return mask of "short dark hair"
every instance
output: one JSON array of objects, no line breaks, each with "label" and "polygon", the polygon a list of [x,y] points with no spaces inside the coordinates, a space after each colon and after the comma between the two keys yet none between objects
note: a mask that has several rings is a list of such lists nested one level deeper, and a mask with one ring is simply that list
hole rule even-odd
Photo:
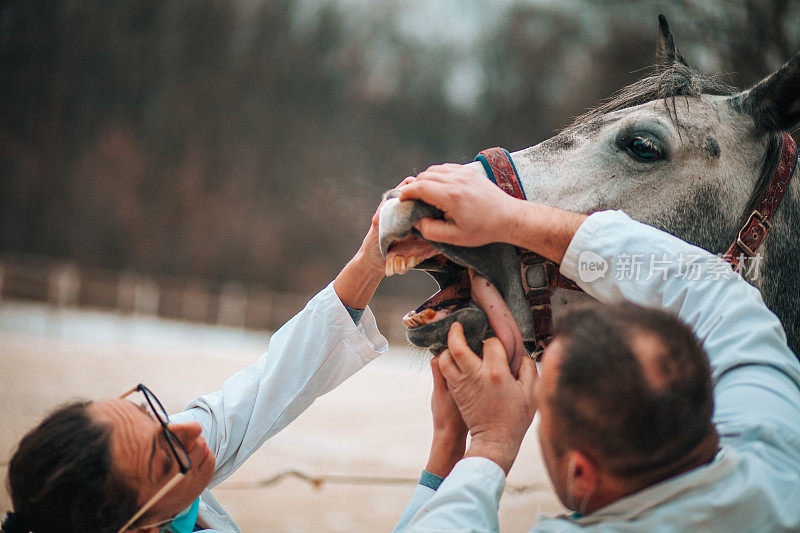
[{"label": "short dark hair", "polygon": [[9,463],[8,484],[15,515],[24,526],[35,533],[64,532],[116,532],[137,510],[137,494],[113,468],[110,451],[110,435],[108,427],[92,419],[86,410],[90,402],[81,401],[68,404],[56,409],[23,437]]},{"label": "short dark hair", "polygon": [[[613,475],[630,480],[645,480],[648,485],[686,470],[684,460],[704,439],[717,434],[712,422],[714,406],[709,364],[705,352],[690,328],[673,315],[661,310],[645,308],[628,302],[610,305],[595,302],[570,308],[556,323],[555,336],[564,342],[564,352],[560,362],[556,390],[550,400],[561,443],[555,443],[557,451],[564,444],[587,453]],[[637,353],[634,343],[645,335],[651,340],[647,354]]]}]

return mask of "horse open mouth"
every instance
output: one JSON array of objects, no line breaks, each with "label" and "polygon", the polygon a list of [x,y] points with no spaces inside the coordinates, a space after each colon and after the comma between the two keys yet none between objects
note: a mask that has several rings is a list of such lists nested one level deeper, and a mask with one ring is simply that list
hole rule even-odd
[{"label": "horse open mouth", "polygon": [[490,282],[480,277],[471,277],[467,266],[456,263],[424,240],[413,235],[391,243],[388,248],[386,267],[386,275],[403,274],[412,269],[425,271],[435,279],[441,289],[415,309],[407,313],[401,320],[408,330],[409,340],[414,344],[437,352],[445,347],[447,334],[453,322],[460,322],[472,349],[478,351],[480,341],[493,334],[488,314],[501,307],[491,301],[491,296],[480,298],[487,292],[481,285],[488,286]]},{"label": "horse open mouth", "polygon": [[483,340],[496,335],[513,361],[520,361],[525,352],[523,330],[529,337],[533,331],[530,308],[524,294],[520,276],[519,255],[513,246],[501,243],[491,243],[476,247],[464,247],[425,240],[414,226],[415,221],[424,218],[442,219],[444,214],[433,206],[419,201],[399,201],[396,189],[386,193],[384,203],[379,214],[379,244],[386,261],[386,275],[404,274],[410,269],[425,271],[437,282],[440,290],[415,309],[407,313],[402,320],[406,327],[408,340],[415,346],[437,353],[447,346],[448,334],[453,323],[460,322],[468,345],[476,353],[482,353]]}]

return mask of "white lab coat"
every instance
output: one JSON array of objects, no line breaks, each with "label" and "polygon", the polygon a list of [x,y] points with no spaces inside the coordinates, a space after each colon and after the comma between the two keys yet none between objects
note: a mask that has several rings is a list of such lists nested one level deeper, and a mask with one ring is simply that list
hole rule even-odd
[{"label": "white lab coat", "polygon": [[[722,448],[713,461],[618,500],[582,518],[541,517],[532,532],[603,531],[627,532],[734,531],[800,531],[800,364],[788,347],[779,319],[766,307],[759,292],[731,270],[720,258],[664,232],[632,220],[619,210],[592,214],[576,232],[561,263],[561,272],[598,300],[606,302],[629,301],[674,312],[693,329],[707,353],[711,365],[715,406],[713,421],[719,433]],[[500,467],[486,458],[472,457],[461,460],[436,491],[419,485],[399,522],[396,531],[429,532],[499,531],[497,511],[506,476]],[[579,271],[585,256],[591,261],[601,258],[609,265],[605,275],[591,282],[581,281]],[[630,268],[637,257],[641,267],[638,277]]]},{"label": "white lab coat", "polygon": [[227,379],[219,391],[196,398],[182,412],[169,417],[173,423],[196,421],[202,426],[202,434],[216,459],[216,467],[208,488],[201,494],[198,526],[208,532],[240,532],[234,521],[213,497],[209,490],[227,478],[268,439],[284,428],[312,404],[315,399],[333,389],[388,348],[387,340],[379,333],[372,313],[368,307],[357,326],[336,294],[332,283],[310,300],[304,309],[271,336],[268,350],[258,361]]}]

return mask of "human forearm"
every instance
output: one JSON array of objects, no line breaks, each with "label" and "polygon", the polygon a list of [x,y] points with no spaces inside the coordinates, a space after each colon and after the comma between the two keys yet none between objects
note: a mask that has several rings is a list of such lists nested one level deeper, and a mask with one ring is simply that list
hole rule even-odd
[{"label": "human forearm", "polygon": [[512,467],[520,448],[520,443],[515,440],[507,441],[487,439],[473,439],[470,443],[469,449],[466,450],[464,457],[482,457],[491,461],[498,465],[507,476]]},{"label": "human forearm", "polygon": [[560,263],[573,237],[583,222],[587,219],[587,215],[572,212],[548,206],[515,199],[504,214],[504,218],[498,229],[498,239],[524,249],[530,250],[557,263]]},{"label": "human forearm", "polygon": [[445,432],[438,433],[434,432],[431,448],[428,461],[425,467],[426,471],[443,478],[447,476],[458,461],[464,457],[466,446],[466,434],[462,433],[457,434]]},{"label": "human forearm", "polygon": [[505,476],[501,469],[493,462],[479,457],[470,457],[461,460],[437,490],[428,497],[426,501],[416,508],[413,517],[404,516],[403,526],[395,531],[427,532],[432,531],[451,532],[472,531],[499,531],[498,510],[499,502],[505,483]]},{"label": "human forearm", "polygon": [[[591,296],[605,302],[627,300],[642,305],[672,311],[691,327],[706,349],[716,375],[728,368],[745,363],[788,361],[797,364],[785,344],[785,338],[779,321],[766,307],[758,291],[733,272],[728,264],[712,254],[653,227],[634,221],[621,212],[608,211],[594,214],[579,228],[563,259],[560,272],[574,280]],[[582,271],[581,261],[586,261],[586,255],[605,266],[604,274],[590,282],[584,280],[588,271]],[[772,345],[784,347],[779,350],[765,348]]]},{"label": "human forearm", "polygon": [[334,289],[341,302],[347,307],[355,309],[362,309],[366,307],[384,276],[385,270],[385,261],[380,252],[378,244],[378,216],[380,206],[372,218],[370,227],[359,249],[354,256],[341,271],[334,281]]},{"label": "human forearm", "polygon": [[464,455],[468,430],[462,418],[455,401],[447,387],[445,380],[440,370],[438,357],[434,357],[430,362],[433,381],[433,390],[431,400],[431,406],[433,422],[433,435],[430,455],[425,470],[430,473],[442,478],[446,477],[455,465]]},{"label": "human forearm", "polygon": [[374,294],[383,277],[384,273],[382,269],[375,269],[375,263],[360,250],[341,271],[334,281],[334,290],[341,301],[345,306],[357,309],[365,308]]},{"label": "human forearm", "polygon": [[245,459],[267,439],[277,433],[298,416],[318,397],[334,388],[389,347],[378,331],[372,314],[368,311],[357,328],[342,306],[331,284],[312,299],[303,309],[271,336],[268,351],[253,364],[241,370],[226,380],[220,390],[195,398],[183,412],[169,416],[174,423],[197,421],[203,428],[203,435],[216,458],[216,469],[211,485],[219,483],[239,467]]}]

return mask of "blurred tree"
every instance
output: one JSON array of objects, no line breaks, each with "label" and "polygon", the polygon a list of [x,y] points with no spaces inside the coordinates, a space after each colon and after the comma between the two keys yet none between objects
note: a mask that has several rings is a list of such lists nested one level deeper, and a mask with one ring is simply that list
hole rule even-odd
[{"label": "blurred tree", "polygon": [[[478,1],[457,9],[467,29],[457,32],[437,17],[455,17],[455,3],[424,4],[427,20],[409,16],[422,10],[422,0],[391,0],[361,4],[339,0],[197,0],[190,2],[175,0],[2,0],[0,12],[0,251],[70,258],[88,266],[135,269],[152,274],[183,274],[219,281],[232,279],[312,292],[327,281],[357,247],[381,192],[406,176],[439,161],[465,162],[485,146],[502,145],[514,150],[544,140],[590,105],[640,76],[653,63],[657,12],[665,12],[689,61],[705,70],[734,72],[729,80],[746,86],[772,70],[800,47],[800,13],[796,0],[641,2],[624,1],[543,3]],[[385,290],[408,293],[420,280],[393,280]]]}]

